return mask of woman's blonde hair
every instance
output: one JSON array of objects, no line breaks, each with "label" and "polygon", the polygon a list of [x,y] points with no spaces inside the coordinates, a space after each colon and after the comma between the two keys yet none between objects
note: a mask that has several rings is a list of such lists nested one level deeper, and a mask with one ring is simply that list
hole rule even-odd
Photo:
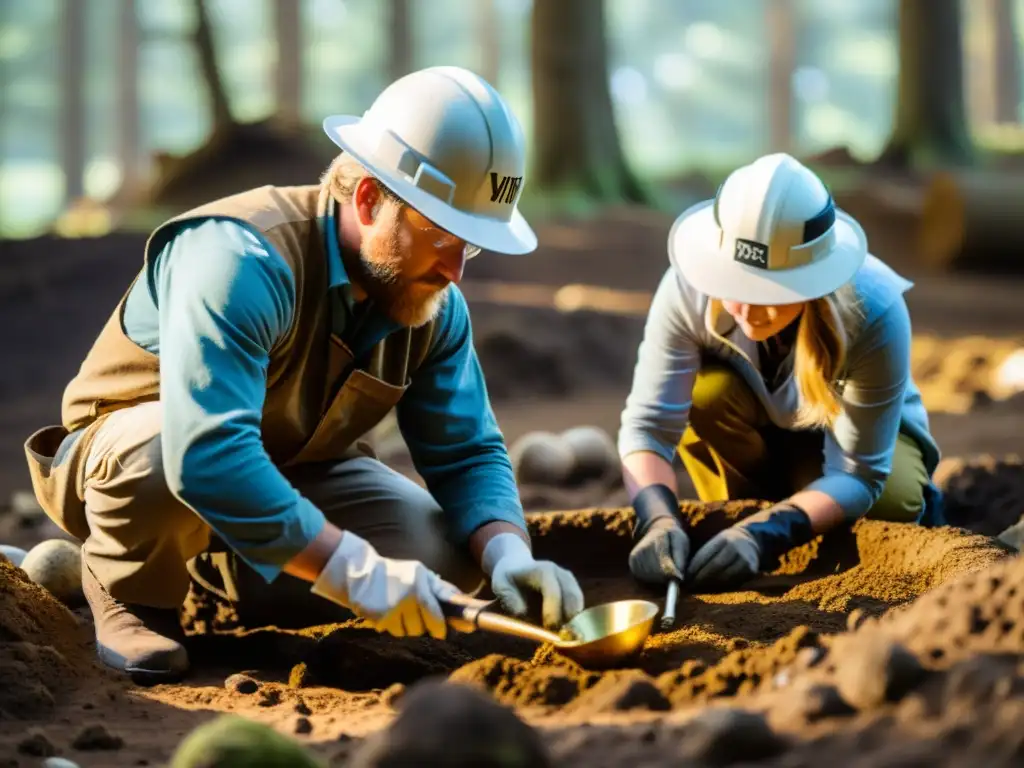
[{"label": "woman's blonde hair", "polygon": [[836,384],[846,362],[849,347],[856,327],[862,316],[856,291],[851,281],[829,295],[806,303],[800,317],[794,353],[794,376],[802,400],[793,426],[804,428],[826,428],[832,425],[841,410]]},{"label": "woman's blonde hair", "polygon": [[[850,342],[862,316],[856,291],[851,281],[827,296],[806,302],[799,317],[794,354],[794,374],[801,400],[794,423],[799,428],[826,428],[832,425],[841,410],[836,384],[845,364]],[[722,311],[721,300],[711,300],[712,317],[716,318]]]}]

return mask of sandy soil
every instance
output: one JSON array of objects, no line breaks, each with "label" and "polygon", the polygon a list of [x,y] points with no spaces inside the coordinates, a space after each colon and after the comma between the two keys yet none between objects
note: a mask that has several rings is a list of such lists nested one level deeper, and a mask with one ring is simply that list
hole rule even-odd
[{"label": "sandy soil", "polygon": [[[425,679],[452,679],[509,707],[540,734],[540,746],[555,765],[731,765],[1011,765],[1024,754],[1018,723],[1024,712],[1024,603],[1017,591],[1024,565],[993,537],[1024,514],[1024,470],[1018,457],[1024,402],[993,400],[992,370],[1024,337],[1018,284],[991,278],[921,274],[905,256],[899,233],[868,228],[877,252],[918,280],[910,300],[915,324],[914,368],[946,458],[936,477],[949,495],[953,528],[935,530],[868,522],[808,546],[742,592],[683,596],[674,631],[653,633],[637,662],[609,672],[587,671],[529,642],[465,634],[446,642],[388,639],[353,623],[292,630],[234,626],[231,610],[197,595],[186,615],[195,673],[183,684],[139,689],[94,664],[87,613],[68,610],[7,565],[0,564],[0,766],[35,766],[44,754],[59,753],[84,766],[162,765],[185,734],[220,711],[239,713],[290,734],[334,765],[372,764],[378,738],[456,729],[438,698],[406,694]],[[635,314],[566,313],[529,303],[543,288],[578,282],[648,293],[664,269],[664,219],[644,212],[610,211],[599,224],[552,224],[541,231],[542,251],[519,260],[479,259],[468,285],[477,341],[499,418],[510,442],[529,431],[595,424],[614,434],[643,324]],[[0,268],[0,321],[8,327],[29,312],[37,321],[13,340],[12,360],[0,373],[0,493],[27,487],[20,444],[30,430],[54,420],[62,388],[136,267],[140,238],[120,236],[73,245],[44,241],[6,253]],[[632,582],[625,568],[629,517],[614,476],[575,489],[522,488],[538,550],[576,570],[590,604],[629,597],[663,600]],[[752,502],[721,506],[685,505],[703,537],[757,506]],[[55,534],[53,528],[0,513],[0,541],[24,545]],[[514,283],[520,290],[498,302],[484,283]]]},{"label": "sandy soil", "polygon": [[[824,733],[834,741],[877,724],[896,704],[874,695],[846,666],[875,664],[868,651],[882,640],[848,640],[845,629],[856,626],[859,639],[872,627],[903,644],[918,666],[939,670],[967,661],[979,665],[1011,663],[977,654],[1015,654],[1024,649],[1020,615],[1024,607],[1012,584],[1020,563],[993,539],[959,529],[925,530],[913,526],[865,522],[790,554],[775,572],[732,594],[683,594],[674,631],[653,633],[637,660],[609,671],[585,670],[543,646],[476,633],[443,643],[427,639],[394,640],[353,623],[305,629],[232,628],[228,610],[211,622],[210,601],[192,602],[185,625],[207,633],[191,637],[196,673],[183,684],[137,689],[93,664],[86,617],[67,610],[9,565],[0,564],[0,712],[0,756],[30,765],[30,753],[59,752],[86,766],[161,764],[189,729],[218,711],[239,713],[289,732],[338,766],[363,747],[364,737],[391,723],[407,688],[421,680],[442,677],[482,689],[538,728],[559,765],[620,765],[628,750],[639,748],[664,762],[693,745],[691,717],[707,718],[706,704],[768,713],[761,725],[791,757],[813,753]],[[625,569],[630,514],[620,509],[530,515],[539,556],[556,556],[579,575],[590,605],[633,596],[661,602],[661,597],[635,585]],[[756,503],[706,505],[683,505],[695,526],[697,543],[758,507]],[[925,706],[938,706],[927,696],[968,695],[921,672]],[[974,718],[975,711],[957,699],[958,713]]]}]

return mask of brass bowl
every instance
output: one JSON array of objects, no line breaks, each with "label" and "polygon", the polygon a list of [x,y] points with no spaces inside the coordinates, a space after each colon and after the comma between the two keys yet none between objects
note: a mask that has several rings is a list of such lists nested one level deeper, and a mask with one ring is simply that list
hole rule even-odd
[{"label": "brass bowl", "polygon": [[581,612],[563,627],[563,631],[567,629],[574,636],[575,640],[563,640],[555,645],[558,652],[586,667],[610,666],[629,659],[639,653],[650,633],[659,609],[655,603],[642,600],[624,600],[594,606]]}]

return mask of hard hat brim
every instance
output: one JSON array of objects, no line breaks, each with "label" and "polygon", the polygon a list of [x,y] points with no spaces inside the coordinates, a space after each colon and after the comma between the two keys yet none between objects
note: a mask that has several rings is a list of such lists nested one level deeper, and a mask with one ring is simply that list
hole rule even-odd
[{"label": "hard hat brim", "polygon": [[506,222],[460,210],[414,185],[410,180],[381,167],[373,161],[372,148],[366,146],[362,135],[356,129],[362,120],[359,116],[335,115],[323,120],[323,129],[333,143],[353,157],[395,194],[437,225],[470,244],[492,252],[513,255],[529,254],[536,249],[538,242],[535,232],[517,208],[512,213],[510,221]]},{"label": "hard hat brim", "polygon": [[712,199],[691,206],[679,216],[671,227],[668,239],[669,258],[690,285],[710,298],[756,305],[774,305],[800,303],[826,296],[852,280],[866,259],[868,252],[867,237],[855,219],[836,208],[835,245],[819,260],[803,266],[782,270],[766,270],[737,262],[722,249],[721,232],[715,220]]}]

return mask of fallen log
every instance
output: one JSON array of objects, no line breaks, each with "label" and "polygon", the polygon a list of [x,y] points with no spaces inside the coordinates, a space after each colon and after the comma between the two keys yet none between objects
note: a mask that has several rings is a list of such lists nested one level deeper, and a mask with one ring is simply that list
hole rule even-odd
[{"label": "fallen log", "polygon": [[935,174],[926,185],[923,207],[917,234],[919,259],[928,267],[939,270],[1018,274],[1024,274],[1024,178],[1018,174],[974,171],[957,173],[943,172]]}]

